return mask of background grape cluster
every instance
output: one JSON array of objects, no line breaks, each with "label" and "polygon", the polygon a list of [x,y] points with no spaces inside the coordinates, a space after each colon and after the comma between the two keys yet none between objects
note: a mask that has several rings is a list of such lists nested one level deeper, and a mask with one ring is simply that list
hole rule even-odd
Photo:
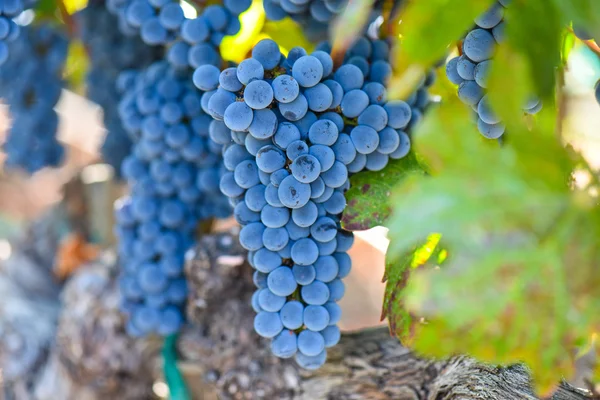
[{"label": "background grape cluster", "polygon": [[208,139],[208,127],[211,119],[201,109],[201,94],[192,86],[190,74],[177,72],[164,60],[151,65],[140,73],[125,72],[119,77],[120,85],[127,90],[118,108],[124,125],[134,141],[131,154],[124,160],[122,172],[130,187],[130,194],[116,205],[117,234],[119,241],[119,253],[122,265],[122,274],[120,280],[124,311],[128,316],[128,333],[137,336],[149,334],[169,335],[176,332],[183,322],[182,307],[186,299],[187,287],[183,274],[184,253],[193,244],[198,223],[209,218],[226,218],[231,212],[228,202],[219,192],[219,178],[222,172],[221,146]]},{"label": "background grape cluster", "polygon": [[10,1],[4,1],[0,6],[0,65],[4,64],[8,59],[10,51],[9,47],[11,42],[13,42],[20,36],[21,27],[15,23],[14,19],[22,14],[21,13],[33,7],[37,2],[37,0],[12,0]]},{"label": "background grape cluster", "polygon": [[[502,136],[505,131],[505,126],[492,109],[488,98],[485,92],[489,73],[496,45],[504,41],[504,8],[509,5],[510,0],[499,0],[490,9],[475,20],[476,26],[466,36],[463,41],[461,55],[449,60],[446,66],[446,73],[449,80],[458,86],[458,97],[466,104],[472,107],[477,114],[477,125],[480,132],[485,138],[496,139]],[[523,107],[524,112],[528,114],[535,114],[541,110],[542,105],[538,98],[532,97]]]},{"label": "background grape cluster", "polygon": [[3,147],[7,155],[5,166],[11,168],[21,168],[30,174],[48,166],[55,167],[61,163],[64,155],[64,149],[57,139],[58,116],[53,108],[59,99],[64,84],[62,75],[69,43],[64,33],[58,28],[45,24],[19,28],[21,33],[9,46],[10,56],[0,68],[0,95],[8,103],[11,119],[11,127]]},{"label": "background grape cluster", "polygon": [[102,1],[89,3],[87,7],[78,13],[75,18],[81,39],[86,49],[90,64],[86,79],[86,96],[102,108],[104,125],[107,132],[101,148],[101,154],[104,161],[111,165],[118,175],[123,160],[131,151],[131,140],[122,125],[118,110],[118,106],[121,96],[117,87],[117,78],[121,72],[131,69],[141,69],[162,58],[163,54],[162,48],[146,46],[138,37],[126,36],[119,30],[115,29],[118,19],[107,10]]}]

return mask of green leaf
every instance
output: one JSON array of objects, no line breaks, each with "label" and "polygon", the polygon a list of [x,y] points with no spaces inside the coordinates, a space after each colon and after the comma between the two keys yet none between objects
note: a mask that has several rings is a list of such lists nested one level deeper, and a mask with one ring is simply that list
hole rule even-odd
[{"label": "green leaf", "polygon": [[526,64],[537,95],[541,96],[545,100],[550,99],[554,93],[554,88],[556,68],[560,67],[561,35],[564,25],[558,9],[553,3],[546,0],[530,0],[526,1],[514,1],[505,10],[507,42],[502,45],[512,48],[517,53],[521,54]]},{"label": "green leaf", "polygon": [[80,40],[72,40],[69,44],[69,49],[64,70],[64,76],[68,83],[70,89],[81,94],[85,84],[85,79],[89,65],[89,61],[86,48]]},{"label": "green leaf", "polygon": [[364,230],[380,225],[384,225],[390,213],[390,195],[393,188],[409,175],[416,174],[423,176],[425,169],[412,152],[400,160],[393,160],[381,171],[369,171],[358,173],[351,178],[351,187],[346,194],[347,206],[342,219],[342,226],[349,231]]},{"label": "green leaf", "polygon": [[421,0],[410,2],[403,13],[400,29],[403,38],[402,45],[402,51],[398,53],[397,64],[406,63],[417,63],[427,67],[446,55],[449,44],[460,39],[473,25],[474,19],[494,4],[496,0]]},{"label": "green leaf", "polygon": [[441,255],[443,251],[439,245],[440,235],[432,234],[421,244],[415,247],[397,259],[391,260],[387,259],[385,274],[383,280],[386,284],[382,310],[381,321],[387,317],[391,333],[399,338],[404,345],[410,345],[414,331],[419,319],[404,306],[402,295],[410,277],[412,271],[427,266],[431,267],[443,261]]},{"label": "green leaf", "polygon": [[[540,123],[529,130],[517,123],[502,148],[481,139],[468,116],[468,110],[454,98],[432,110],[414,135],[416,151],[423,155],[432,172],[427,177],[414,175],[400,182],[392,197],[393,211],[389,222],[388,277],[390,290],[386,291],[385,303],[389,318],[397,327],[412,330],[399,335],[413,338],[414,349],[422,353],[434,356],[468,354],[485,361],[501,364],[524,362],[531,367],[537,389],[546,394],[563,377],[568,378],[573,370],[573,349],[585,342],[600,326],[597,310],[600,306],[600,212],[594,192],[600,188],[598,179],[592,179],[591,189],[571,187],[571,174],[574,169],[586,167],[585,162],[563,147],[550,121],[555,112],[540,116]],[[422,244],[433,233],[440,233],[450,256],[440,268],[420,268],[413,271],[407,285],[403,286],[407,252]],[[413,314],[425,318],[425,323],[416,324],[409,319]]]}]

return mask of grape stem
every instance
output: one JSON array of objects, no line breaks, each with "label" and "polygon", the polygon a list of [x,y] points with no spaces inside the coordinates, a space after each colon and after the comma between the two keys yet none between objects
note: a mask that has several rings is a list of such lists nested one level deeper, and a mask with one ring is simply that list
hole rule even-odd
[{"label": "grape stem", "polygon": [[68,11],[65,5],[64,0],[59,0],[57,4],[61,17],[61,18],[66,26],[69,37],[73,38],[77,30],[76,24],[72,16]]}]

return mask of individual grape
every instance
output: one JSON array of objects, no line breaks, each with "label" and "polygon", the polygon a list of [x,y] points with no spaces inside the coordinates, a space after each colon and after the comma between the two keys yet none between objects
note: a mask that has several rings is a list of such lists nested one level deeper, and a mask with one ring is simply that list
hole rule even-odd
[{"label": "individual grape", "polygon": [[481,120],[487,124],[492,125],[499,124],[500,120],[491,108],[487,95],[482,98],[477,107],[477,111]]},{"label": "individual grape", "polygon": [[269,273],[267,281],[268,287],[270,291],[279,296],[289,296],[296,290],[297,284],[291,269],[285,266],[281,266]]},{"label": "individual grape", "polygon": [[283,330],[283,326],[279,314],[275,312],[271,312],[261,311],[256,316],[254,320],[254,328],[257,333],[261,336],[267,338],[272,338],[276,336]]},{"label": "individual grape", "polygon": [[251,125],[249,126],[248,131],[252,136],[258,139],[267,139],[273,136],[277,130],[278,124],[277,118],[276,114],[272,111],[268,109],[264,109],[260,110],[254,110],[254,118]]},{"label": "individual grape", "polygon": [[290,167],[293,176],[298,182],[305,183],[310,183],[317,179],[321,171],[321,164],[317,158],[309,154],[304,154],[297,157],[292,163]]},{"label": "individual grape", "polygon": [[307,204],[300,208],[292,209],[292,219],[298,226],[303,227],[309,227],[313,225],[316,221],[318,216],[318,210],[316,205],[312,201],[308,201]]},{"label": "individual grape", "polygon": [[[273,100],[273,90],[270,84],[265,81],[260,80],[256,80],[249,83],[246,87],[244,91],[244,99],[245,103],[253,109],[258,110],[266,108]],[[245,128],[240,130],[245,130]]]},{"label": "individual grape", "polygon": [[286,154],[288,159],[292,161],[294,160],[301,155],[306,154],[308,153],[309,149],[309,148],[305,141],[301,140],[298,140],[291,143],[290,144],[287,149]]},{"label": "individual grape", "polygon": [[328,348],[335,346],[339,341],[341,337],[341,333],[339,328],[335,325],[331,325],[320,331],[323,336],[325,344],[325,347]]},{"label": "individual grape", "polygon": [[194,71],[193,77],[193,81],[196,87],[204,91],[209,91],[214,90],[218,87],[219,83],[220,72],[218,68],[210,64],[206,64],[201,66]]},{"label": "individual grape", "polygon": [[293,220],[290,220],[286,225],[286,229],[288,233],[291,240],[294,241],[304,238],[308,237],[311,231],[307,228],[298,226]]},{"label": "individual grape", "polygon": [[[320,281],[316,280],[308,285],[302,287],[301,292],[302,300],[306,303],[310,305],[322,305],[326,303],[330,298],[330,289],[328,285]],[[336,281],[332,281],[332,283]]]},{"label": "individual grape", "polygon": [[264,68],[260,62],[252,58],[245,60],[241,62],[237,68],[237,77],[240,82],[245,85],[255,80],[263,79],[264,75]]},{"label": "individual grape", "polygon": [[478,63],[489,59],[492,57],[495,43],[493,36],[487,31],[483,29],[475,29],[467,35],[463,43],[463,50],[466,56],[473,61]]},{"label": "individual grape", "polygon": [[287,244],[289,240],[289,236],[288,231],[284,228],[266,228],[263,234],[263,240],[264,246],[268,249],[272,251],[278,251],[283,249]]},{"label": "individual grape", "polygon": [[366,109],[369,104],[369,99],[367,94],[363,91],[358,89],[354,89],[344,94],[341,104],[342,113],[345,117],[350,118],[356,118]]},{"label": "individual grape", "polygon": [[281,266],[282,261],[281,257],[276,253],[265,248],[262,248],[255,252],[257,253],[254,256],[254,263],[257,270],[264,273],[268,273]]},{"label": "individual grape", "polygon": [[318,247],[312,239],[308,238],[304,238],[299,240],[294,243],[291,249],[291,257],[294,263],[301,265],[311,265],[317,260],[318,256]]},{"label": "individual grape", "polygon": [[308,184],[300,182],[293,176],[287,176],[281,183],[278,189],[279,198],[283,205],[289,208],[299,208],[305,205],[310,200],[310,187]]},{"label": "individual grape", "polygon": [[252,51],[252,58],[260,62],[265,70],[270,70],[276,67],[279,63],[281,56],[278,45],[272,40],[268,39],[264,39],[256,44]]},{"label": "individual grape", "polygon": [[481,134],[485,137],[489,139],[497,139],[504,134],[505,130],[505,126],[501,123],[493,124],[488,124],[482,120],[478,118],[477,125],[478,129]]},{"label": "individual grape", "polygon": [[308,104],[309,109],[315,112],[322,112],[326,110],[331,107],[333,100],[333,94],[329,87],[322,83],[318,84],[305,90],[305,94]]},{"label": "individual grape", "polygon": [[456,64],[457,71],[461,78],[465,80],[475,80],[474,70],[478,64],[472,62],[469,58],[463,55],[458,58],[457,66]]},{"label": "individual grape", "polygon": [[308,110],[308,103],[305,96],[303,94],[299,94],[294,100],[288,103],[279,103],[278,108],[280,112],[287,120],[292,121],[297,121],[303,118],[306,114]]},{"label": "individual grape", "polygon": [[240,244],[246,249],[250,251],[258,250],[263,247],[262,240],[262,236],[266,226],[259,222],[255,222],[247,225],[243,227],[240,232]]},{"label": "individual grape", "polygon": [[289,358],[295,355],[298,349],[297,344],[297,338],[296,334],[292,331],[288,330],[283,330],[279,335],[275,337],[271,343],[271,349],[274,355],[281,358]]},{"label": "individual grape", "polygon": [[294,64],[292,71],[292,76],[298,83],[301,86],[309,88],[318,84],[323,76],[323,66],[317,57],[309,56],[301,56]]},{"label": "individual grape", "polygon": [[351,64],[345,64],[340,67],[334,74],[334,79],[340,84],[345,93],[352,91],[350,90],[359,89],[363,86],[364,80],[364,76],[359,68]]},{"label": "individual grape", "polygon": [[322,145],[329,146],[333,145],[337,139],[339,134],[337,126],[332,121],[325,119],[320,120],[312,124],[308,132],[308,137],[312,144],[318,144]]},{"label": "individual grape", "polygon": [[489,76],[489,72],[491,65],[491,61],[488,60],[480,63],[475,67],[474,72],[474,78],[477,84],[483,88],[487,88],[487,81]]},{"label": "individual grape", "polygon": [[272,228],[279,228],[285,225],[289,220],[290,216],[290,212],[287,208],[283,207],[276,207],[269,205],[263,207],[260,215],[261,219],[265,226]]},{"label": "individual grape", "polygon": [[[326,186],[332,189],[338,188],[342,186],[347,182],[348,178],[348,170],[345,165],[338,161],[336,161],[332,167],[332,168],[324,172],[321,176]],[[322,201],[327,201],[330,197],[333,192],[332,190],[327,197],[321,197]]]},{"label": "individual grape", "polygon": [[282,322],[283,326],[288,329],[293,330],[300,328],[303,324],[303,318],[304,306],[298,301],[293,300],[286,303],[282,308],[279,314]]},{"label": "individual grape", "polygon": [[277,312],[281,310],[286,301],[285,297],[283,297],[276,295],[266,288],[259,291],[258,299],[258,303],[261,309],[268,312]]},{"label": "individual grape", "polygon": [[259,150],[256,156],[256,162],[260,170],[268,173],[272,173],[280,169],[285,165],[286,161],[286,157],[276,146],[270,145],[271,146],[266,146]]},{"label": "individual grape", "polygon": [[339,279],[335,279],[335,280],[327,284],[329,291],[330,296],[329,297],[331,301],[339,301],[343,297],[345,290],[345,286],[343,282]]},{"label": "individual grape", "polygon": [[364,154],[369,154],[375,151],[379,144],[379,136],[376,130],[368,126],[364,125],[359,125],[351,130],[350,136],[355,147],[357,152]]},{"label": "individual grape", "polygon": [[232,102],[226,109],[224,113],[224,121],[227,127],[232,130],[237,131],[244,131],[248,129],[253,120],[254,116],[253,110],[246,104],[242,102]]},{"label": "individual grape", "polygon": [[314,356],[308,356],[300,352],[296,353],[296,362],[303,368],[309,370],[315,370],[319,368],[325,364],[326,358],[326,352],[324,349],[322,352]]},{"label": "individual grape", "polygon": [[273,80],[272,84],[272,88],[274,97],[278,102],[283,103],[289,103],[293,101],[299,96],[300,90],[298,82],[292,77],[284,74],[279,76]]},{"label": "individual grape", "polygon": [[322,306],[308,305],[304,310],[304,324],[310,331],[314,331],[316,332],[324,330],[328,326],[329,322],[329,315],[326,309]]},{"label": "individual grape", "polygon": [[322,352],[325,347],[324,338],[320,333],[309,330],[304,330],[298,334],[298,348],[299,352],[307,356],[315,356]]},{"label": "individual grape", "polygon": [[293,274],[296,281],[299,285],[307,285],[311,283],[315,280],[316,276],[316,272],[315,267],[311,265],[303,266],[298,265],[294,265],[292,269]]},{"label": "individual grape", "polygon": [[301,138],[300,132],[296,126],[288,122],[284,122],[279,124],[276,132],[273,138],[273,142],[279,147],[285,151],[292,142],[299,141]]},{"label": "individual grape", "polygon": [[333,302],[328,302],[323,305],[326,309],[327,310],[330,317],[329,321],[329,325],[331,326],[337,324],[341,318],[342,313],[341,308],[337,303]]},{"label": "individual grape", "polygon": [[464,80],[458,72],[458,65],[459,57],[453,57],[446,65],[446,75],[451,82],[456,85],[457,85],[461,84]]},{"label": "individual grape", "polygon": [[475,19],[475,23],[480,27],[486,29],[491,29],[497,25],[502,21],[504,14],[504,9],[501,4],[496,3],[487,11]]},{"label": "individual grape", "polygon": [[461,101],[468,105],[473,106],[477,105],[478,103],[484,95],[483,89],[474,81],[465,81],[459,85],[458,95]]}]

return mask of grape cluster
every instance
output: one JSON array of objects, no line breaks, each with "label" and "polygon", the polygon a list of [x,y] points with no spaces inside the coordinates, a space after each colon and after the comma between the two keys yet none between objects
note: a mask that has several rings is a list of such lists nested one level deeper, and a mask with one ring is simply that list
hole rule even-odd
[{"label": "grape cluster", "polygon": [[[313,42],[317,42],[328,36],[328,32],[329,26],[333,20],[343,12],[349,2],[348,0],[264,0],[263,5],[267,19],[274,21],[278,21],[283,19],[289,17],[301,25],[307,38]],[[367,26],[377,19],[383,12],[384,0],[377,0],[372,3],[370,15],[367,20]],[[401,0],[394,0],[392,3],[392,9],[399,7],[402,2]]]},{"label": "grape cluster", "polygon": [[7,60],[9,56],[9,44],[15,40],[20,35],[21,27],[14,22],[14,18],[18,17],[22,12],[34,6],[37,0],[14,0],[12,1],[4,1],[0,6],[0,65],[4,64]]},{"label": "grape cluster", "polygon": [[86,8],[76,14],[77,27],[88,54],[90,65],[86,78],[87,94],[88,98],[103,108],[103,119],[107,133],[101,148],[101,153],[105,161],[114,167],[115,171],[119,173],[122,161],[131,151],[131,141],[121,122],[118,111],[118,104],[121,97],[117,87],[117,78],[122,71],[134,68],[143,68],[162,57],[162,52],[159,48],[147,46],[137,37],[129,37],[122,34],[119,29],[114,29],[117,23],[117,18],[106,10],[105,5],[90,2]]},{"label": "grape cluster", "polygon": [[[209,128],[211,139],[224,145],[223,160],[227,171],[220,181],[220,190],[230,198],[236,220],[241,224],[240,242],[249,252],[249,262],[255,268],[254,279],[258,288],[251,301],[256,312],[255,329],[260,336],[273,339],[271,345],[274,355],[286,358],[294,356],[301,367],[315,370],[326,361],[326,348],[336,345],[341,335],[336,325],[340,318],[340,308],[337,304],[344,294],[343,278],[349,274],[351,262],[347,253],[353,242],[353,234],[340,228],[340,217],[346,206],[344,193],[349,187],[349,175],[365,168],[379,170],[392,158],[404,157],[411,143],[403,130],[410,122],[411,108],[404,102],[386,102],[386,88],[376,80],[385,81],[387,75],[375,68],[365,75],[357,65],[347,63],[334,72],[332,59],[326,51],[317,51],[310,55],[300,48],[293,48],[285,58],[275,42],[265,38],[254,47],[251,58],[221,72],[207,67],[194,75],[196,86],[210,89],[202,97],[203,107],[214,119]],[[388,55],[373,52],[374,41],[366,39],[353,48],[365,47],[364,58],[373,61],[369,67]]]},{"label": "grape cluster", "polygon": [[177,40],[168,47],[167,58],[171,64],[178,68],[185,68],[189,67],[196,69],[204,65],[211,65],[219,68],[222,62],[218,48],[223,38],[228,35],[236,35],[240,29],[239,14],[247,10],[251,4],[251,0],[232,0],[224,2],[224,6],[220,5],[213,5],[206,7],[198,17],[186,20],[182,25]]},{"label": "grape cluster", "polygon": [[223,36],[237,33],[240,27],[237,15],[249,8],[252,0],[225,0],[222,5],[210,5],[203,9],[201,17],[190,20],[186,18],[179,1],[173,0],[107,0],[107,8],[119,17],[119,26],[122,32],[129,35],[139,33],[143,41],[150,45],[165,45],[174,42],[177,38],[182,37],[186,40],[190,39],[195,44],[206,41],[205,34],[214,46],[218,46]]},{"label": "grape cluster", "polygon": [[127,90],[118,108],[124,125],[134,142],[131,155],[123,162],[123,174],[131,188],[130,195],[119,202],[116,207],[117,232],[122,270],[120,281],[124,312],[129,316],[127,328],[131,335],[138,336],[154,333],[164,336],[176,332],[183,322],[182,306],[186,298],[186,282],[183,276],[184,254],[193,243],[195,231],[199,222],[212,217],[223,218],[232,213],[228,201],[219,191],[219,180],[223,173],[221,147],[209,139],[210,117],[203,112],[201,105],[201,93],[192,85],[190,74],[176,71],[165,61],[152,64],[140,73],[124,72],[119,78],[119,85]]},{"label": "grape cluster", "polygon": [[[453,83],[458,85],[458,95],[461,101],[470,106],[478,114],[477,125],[480,133],[487,138],[496,139],[503,135],[505,131],[505,126],[491,108],[490,103],[485,90],[496,44],[501,43],[504,39],[504,10],[511,0],[499,0],[490,9],[475,20],[476,27],[467,34],[463,42],[462,49],[463,54],[448,61],[446,68],[447,77]],[[541,110],[542,104],[538,98],[531,98],[523,107],[524,112],[528,114],[535,114]]]},{"label": "grape cluster", "polygon": [[58,116],[53,108],[59,99],[63,85],[62,74],[68,50],[68,41],[64,33],[48,25],[32,25],[21,28],[21,33],[9,46],[10,55],[0,70],[0,95],[8,104],[12,122],[3,148],[7,155],[5,166],[12,168],[21,168],[30,174],[48,166],[54,167],[60,164],[64,156],[64,149],[57,139]]},{"label": "grape cluster", "polygon": [[107,0],[106,4],[107,8],[119,18],[118,25],[122,33],[132,36],[139,33],[144,42],[150,45],[163,45],[174,39],[177,33],[185,19],[184,14],[179,2],[175,0]]}]

